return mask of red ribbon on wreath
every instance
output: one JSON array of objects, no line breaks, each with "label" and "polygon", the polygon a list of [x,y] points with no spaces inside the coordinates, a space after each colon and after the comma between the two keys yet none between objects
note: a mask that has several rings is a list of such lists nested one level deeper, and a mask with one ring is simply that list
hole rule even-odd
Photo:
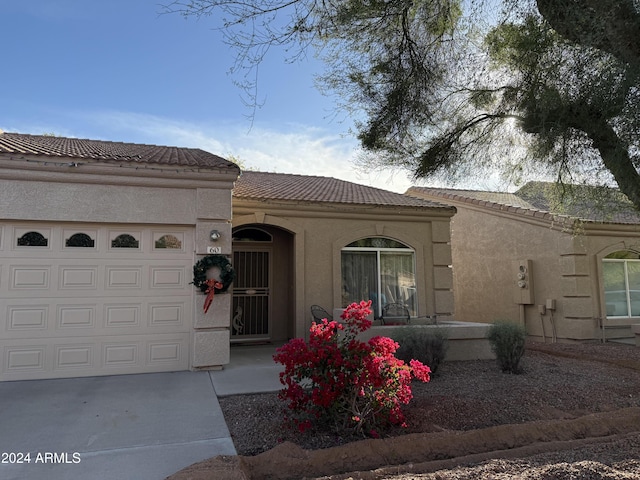
[{"label": "red ribbon on wreath", "polygon": [[204,313],[207,313],[209,308],[212,303],[215,291],[215,288],[220,289],[224,286],[221,282],[214,279],[209,279],[204,282],[208,287],[205,292],[207,296],[204,303]]}]

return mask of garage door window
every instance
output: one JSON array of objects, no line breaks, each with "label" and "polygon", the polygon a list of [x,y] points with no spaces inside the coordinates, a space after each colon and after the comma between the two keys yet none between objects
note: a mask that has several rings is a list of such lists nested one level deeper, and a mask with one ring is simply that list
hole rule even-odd
[{"label": "garage door window", "polygon": [[169,234],[162,236],[155,241],[155,249],[182,249],[182,242],[176,236]]},{"label": "garage door window", "polygon": [[48,239],[44,237],[40,232],[31,231],[26,233],[17,239],[17,246],[48,246]]},{"label": "garage door window", "polygon": [[76,233],[66,240],[65,245],[67,247],[89,248],[93,248],[95,245],[95,241],[88,234],[84,233]]},{"label": "garage door window", "polygon": [[114,239],[113,239],[111,244],[112,248],[135,248],[135,249],[139,248],[139,242],[136,238],[129,234],[120,234]]}]

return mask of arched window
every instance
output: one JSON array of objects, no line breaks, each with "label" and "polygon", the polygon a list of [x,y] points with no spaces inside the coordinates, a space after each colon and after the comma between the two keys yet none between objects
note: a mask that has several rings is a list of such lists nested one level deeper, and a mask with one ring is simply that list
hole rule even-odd
[{"label": "arched window", "polygon": [[342,286],[342,306],[346,307],[351,303],[363,300],[372,300],[372,308],[376,317],[380,316],[384,305],[391,303],[400,303],[406,306],[412,316],[417,315],[417,308],[415,268],[415,251],[410,247],[391,238],[375,237],[361,239],[351,243],[343,248],[341,254]]},{"label": "arched window", "polygon": [[233,234],[233,242],[272,242],[273,238],[271,234],[261,229],[249,227],[244,228],[237,229]]},{"label": "arched window", "polygon": [[168,234],[162,236],[157,240],[155,242],[155,249],[182,249],[181,241],[177,237],[173,235]]},{"label": "arched window", "polygon": [[139,248],[139,241],[129,234],[119,234],[116,238],[112,240],[111,244],[112,248]]},{"label": "arched window", "polygon": [[640,316],[640,256],[637,252],[627,251],[619,251],[608,255],[603,260],[603,280],[607,317],[633,317]]},{"label": "arched window", "polygon": [[39,232],[32,231],[26,233],[17,239],[17,246],[48,246],[48,240]]},{"label": "arched window", "polygon": [[73,247],[94,248],[95,242],[88,234],[82,233],[76,233],[67,239],[65,243],[65,247]]}]

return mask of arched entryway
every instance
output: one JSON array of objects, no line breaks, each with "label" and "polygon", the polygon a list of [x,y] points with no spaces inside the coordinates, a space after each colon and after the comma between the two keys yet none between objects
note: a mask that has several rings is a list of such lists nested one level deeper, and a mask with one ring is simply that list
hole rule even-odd
[{"label": "arched entryway", "polygon": [[294,245],[292,233],[274,226],[261,224],[244,224],[233,229],[233,263],[237,275],[233,285],[231,316],[231,341],[236,343],[243,342],[283,342],[295,336],[294,327],[294,305],[295,293],[293,259]]}]

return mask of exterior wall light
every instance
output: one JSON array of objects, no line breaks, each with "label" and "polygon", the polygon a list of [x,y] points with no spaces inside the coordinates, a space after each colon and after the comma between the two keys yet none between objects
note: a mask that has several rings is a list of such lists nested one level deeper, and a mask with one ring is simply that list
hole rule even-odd
[{"label": "exterior wall light", "polygon": [[221,236],[221,233],[217,230],[212,230],[210,233],[210,237],[211,241],[215,242],[219,240]]}]

